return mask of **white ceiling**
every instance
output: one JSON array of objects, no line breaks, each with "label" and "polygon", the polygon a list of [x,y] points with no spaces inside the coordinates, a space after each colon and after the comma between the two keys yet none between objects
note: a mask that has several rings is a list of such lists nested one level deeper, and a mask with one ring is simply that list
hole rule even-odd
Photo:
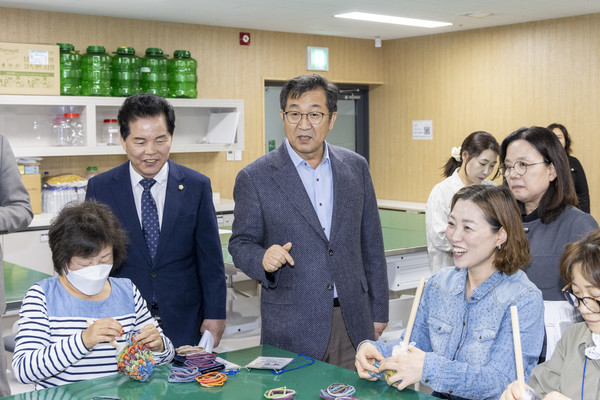
[{"label": "white ceiling", "polygon": [[[379,37],[383,40],[496,26],[595,13],[600,13],[600,0],[301,0],[106,0],[0,0],[0,7],[18,8],[152,20],[263,30],[371,39]],[[332,15],[352,11],[357,11],[450,22],[455,25],[432,29],[338,19]],[[493,15],[483,18],[475,18],[462,15],[475,12],[485,12]]]}]

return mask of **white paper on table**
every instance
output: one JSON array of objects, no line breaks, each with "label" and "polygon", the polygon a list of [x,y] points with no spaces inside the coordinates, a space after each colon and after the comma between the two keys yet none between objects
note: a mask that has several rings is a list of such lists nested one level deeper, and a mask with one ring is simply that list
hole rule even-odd
[{"label": "white paper on table", "polygon": [[576,308],[566,301],[544,301],[544,317],[547,340],[546,355],[546,360],[550,359],[555,349],[556,345],[568,327],[577,322],[581,321],[580,315]]},{"label": "white paper on table", "polygon": [[250,363],[245,366],[245,368],[254,369],[268,369],[281,370],[293,360],[293,358],[273,357],[259,356]]},{"label": "white paper on table", "polygon": [[239,117],[239,112],[224,112],[222,113],[211,113],[209,119],[208,130],[206,136],[206,143],[231,144],[235,142],[235,138]]},{"label": "white paper on table", "polygon": [[225,371],[238,370],[242,368],[240,366],[236,364],[226,360],[220,357],[216,357],[216,359],[215,361],[224,365],[226,367],[222,370]]},{"label": "white paper on table", "polygon": [[214,339],[212,335],[209,330],[205,330],[202,336],[198,345],[199,346],[203,348],[206,352],[211,353],[214,347]]}]

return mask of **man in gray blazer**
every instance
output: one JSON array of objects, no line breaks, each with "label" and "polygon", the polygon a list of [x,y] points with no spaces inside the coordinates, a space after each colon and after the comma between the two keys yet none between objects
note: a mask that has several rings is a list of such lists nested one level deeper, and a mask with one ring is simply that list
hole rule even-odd
[{"label": "man in gray blazer", "polygon": [[[26,228],[32,220],[33,216],[29,195],[22,181],[14,155],[6,137],[0,134],[0,235],[20,229]],[[6,396],[10,395],[10,388],[6,375],[7,367],[7,363],[2,336],[2,327],[0,323],[0,397]],[[0,316],[4,314],[6,307],[4,285],[4,278],[2,265],[3,255],[2,249],[0,247]]]},{"label": "man in gray blazer", "polygon": [[362,340],[378,338],[388,323],[388,285],[381,227],[373,185],[366,160],[354,152],[328,144],[325,140],[337,117],[338,88],[320,75],[298,76],[285,84],[281,93],[281,113],[286,139],[280,147],[245,167],[237,176],[234,189],[235,204],[233,232],[228,246],[235,265],[262,285],[261,309],[262,329],[261,342],[305,355],[353,370],[355,349]]}]

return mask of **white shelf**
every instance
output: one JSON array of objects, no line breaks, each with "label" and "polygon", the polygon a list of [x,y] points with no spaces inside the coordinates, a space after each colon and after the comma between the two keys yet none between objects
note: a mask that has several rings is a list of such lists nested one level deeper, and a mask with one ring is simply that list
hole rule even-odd
[{"label": "white shelf", "polygon": [[[8,137],[16,157],[33,157],[58,156],[125,154],[121,146],[108,146],[101,142],[101,129],[104,119],[116,119],[118,111],[125,99],[120,97],[81,97],[59,96],[24,96],[0,95],[0,132]],[[244,150],[244,107],[243,100],[205,99],[166,99],[175,107],[176,125],[171,153],[186,152],[211,152]],[[54,146],[51,128],[53,119],[67,112],[80,113],[80,118],[86,129],[86,146]],[[234,143],[205,143],[211,113],[220,113],[223,112],[238,112],[239,118]],[[34,121],[41,125],[41,136],[34,132]],[[224,137],[232,136],[227,132],[223,132]]]}]

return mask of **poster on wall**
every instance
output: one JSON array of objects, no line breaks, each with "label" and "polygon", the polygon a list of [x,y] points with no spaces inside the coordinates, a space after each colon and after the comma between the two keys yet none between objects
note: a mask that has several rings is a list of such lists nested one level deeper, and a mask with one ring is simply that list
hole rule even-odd
[{"label": "poster on wall", "polygon": [[413,140],[433,140],[432,120],[412,120],[412,132]]}]

